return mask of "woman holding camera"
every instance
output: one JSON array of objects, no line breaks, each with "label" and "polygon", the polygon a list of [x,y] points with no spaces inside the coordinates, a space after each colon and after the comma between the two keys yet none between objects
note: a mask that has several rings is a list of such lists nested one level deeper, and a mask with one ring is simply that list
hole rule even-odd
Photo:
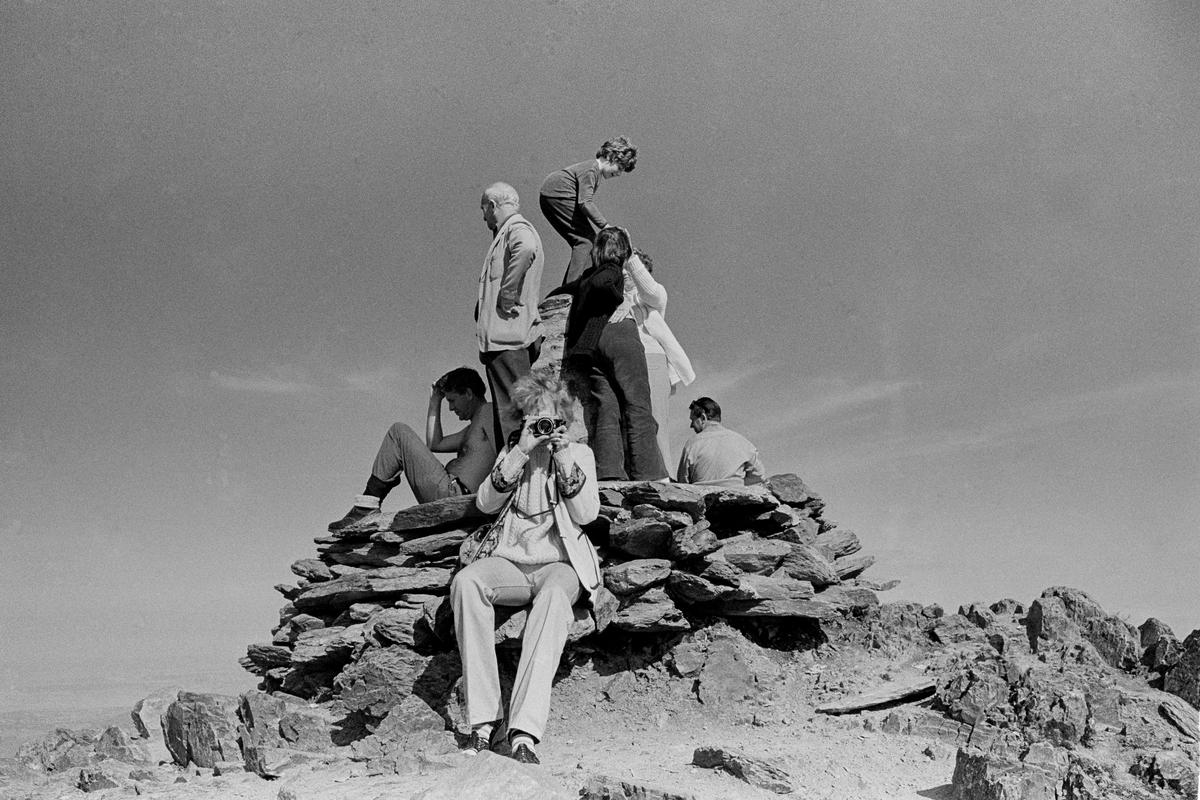
[{"label": "woman holding camera", "polygon": [[593,454],[587,446],[568,439],[574,404],[559,376],[548,370],[538,370],[517,382],[511,396],[522,417],[520,431],[513,434],[478,491],[477,506],[486,513],[502,512],[499,537],[491,555],[469,564],[453,578],[450,594],[463,669],[467,713],[472,729],[466,750],[474,752],[489,748],[492,733],[504,718],[494,643],[494,606],[531,606],[522,637],[521,653],[511,695],[507,725],[512,758],[523,763],[539,763],[535,748],[542,737],[548,715],[552,681],[574,616],[573,605],[584,593],[593,602],[603,585],[597,553],[581,528],[598,517],[599,499]]}]

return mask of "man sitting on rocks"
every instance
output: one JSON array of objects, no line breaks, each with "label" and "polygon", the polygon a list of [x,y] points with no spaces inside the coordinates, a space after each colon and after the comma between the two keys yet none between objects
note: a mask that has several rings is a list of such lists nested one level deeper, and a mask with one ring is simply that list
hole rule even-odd
[{"label": "man sitting on rocks", "polygon": [[[364,493],[356,498],[350,512],[327,527],[330,532],[337,532],[380,510],[382,499],[398,484],[405,472],[418,504],[456,495],[473,494],[490,471],[497,454],[496,444],[493,440],[491,405],[485,401],[485,385],[476,371],[467,367],[461,367],[450,371],[433,384],[429,401],[425,438],[423,442],[407,424],[397,422],[389,428],[378,451]],[[441,422],[442,399],[460,420],[468,421],[467,427],[453,434],[443,435]],[[433,453],[456,452],[457,456],[444,466]]]},{"label": "man sitting on rocks", "polygon": [[756,447],[745,437],[721,425],[721,407],[709,397],[702,397],[689,404],[690,426],[695,434],[685,445],[678,465],[677,480],[684,483],[736,487],[759,484],[764,481],[765,470]]}]

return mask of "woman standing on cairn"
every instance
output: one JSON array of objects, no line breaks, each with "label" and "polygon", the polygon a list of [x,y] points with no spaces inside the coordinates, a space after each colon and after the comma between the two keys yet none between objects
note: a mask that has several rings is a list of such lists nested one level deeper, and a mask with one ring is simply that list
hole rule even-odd
[{"label": "woman standing on cairn", "polygon": [[669,415],[669,398],[673,396],[679,384],[690,385],[695,379],[695,374],[689,359],[665,320],[667,290],[652,276],[653,262],[649,254],[635,248],[631,257],[625,262],[624,303],[637,325],[647,364],[652,412],[658,427],[657,440],[664,464],[672,464],[668,427]]},{"label": "woman standing on cairn", "polygon": [[668,473],[657,443],[658,428],[652,410],[646,355],[624,288],[625,280],[624,266],[633,252],[626,230],[611,227],[598,232],[592,254],[593,265],[577,281],[565,288],[574,296],[567,321],[564,356],[567,371],[586,382],[585,402],[589,442],[595,454],[598,475],[601,480],[666,480]]},{"label": "woman standing on cairn", "polygon": [[595,159],[578,163],[552,173],[546,177],[540,189],[540,208],[554,230],[566,240],[571,249],[571,256],[563,282],[565,284],[577,279],[590,264],[589,257],[596,232],[609,226],[593,200],[601,179],[614,177],[633,171],[636,166],[638,152],[626,136],[619,136],[605,142],[596,153]]},{"label": "woman standing on cairn", "polygon": [[500,535],[491,555],[472,562],[456,575],[449,589],[460,652],[468,718],[472,729],[465,751],[475,753],[489,748],[493,731],[504,718],[494,642],[494,606],[520,606],[532,603],[525,625],[519,663],[512,688],[507,728],[512,757],[522,763],[540,763],[534,749],[543,736],[548,715],[552,683],[574,615],[573,606],[583,592],[593,604],[603,585],[597,553],[581,528],[598,516],[599,499],[593,454],[586,445],[570,441],[567,434],[574,404],[560,376],[543,368],[517,381],[511,396],[522,417],[521,426],[498,456],[489,477],[480,485],[476,502],[481,511],[502,514]]}]

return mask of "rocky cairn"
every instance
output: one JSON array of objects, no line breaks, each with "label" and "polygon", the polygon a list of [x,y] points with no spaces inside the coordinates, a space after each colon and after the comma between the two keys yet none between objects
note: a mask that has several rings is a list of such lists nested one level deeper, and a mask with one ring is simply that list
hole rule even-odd
[{"label": "rocky cairn", "polygon": [[[875,559],[863,553],[856,533],[824,520],[822,499],[796,475],[774,475],[765,486],[735,489],[637,482],[601,482],[601,515],[584,529],[600,551],[607,591],[595,612],[578,605],[564,658],[569,663],[575,650],[593,648],[598,638],[636,637],[655,642],[708,626],[721,617],[751,627],[756,619],[781,623],[774,636],[820,637],[819,624],[879,606],[876,591],[885,588],[861,577]],[[400,706],[414,725],[467,732],[455,697],[460,670],[447,594],[463,542],[474,529],[487,522],[470,496],[445,499],[367,518],[349,529],[316,538],[318,555],[292,564],[298,583],[276,587],[287,598],[271,640],[250,645],[241,663],[262,679],[264,695],[327,703],[344,728],[370,733]],[[518,648],[527,612],[524,608],[497,608],[496,644],[502,648]],[[256,770],[269,773],[273,757],[289,758],[287,741],[258,742],[253,734],[251,750],[277,751],[255,759]]]}]

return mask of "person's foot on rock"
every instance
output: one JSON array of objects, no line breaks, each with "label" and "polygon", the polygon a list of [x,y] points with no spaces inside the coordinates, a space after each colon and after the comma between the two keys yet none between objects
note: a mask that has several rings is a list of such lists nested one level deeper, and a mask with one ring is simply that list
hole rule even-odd
[{"label": "person's foot on rock", "polygon": [[354,505],[344,517],[329,524],[327,530],[331,533],[335,533],[340,531],[353,525],[372,513],[377,513],[380,509],[377,507],[373,508]]},{"label": "person's foot on rock", "polygon": [[540,765],[540,761],[531,747],[525,743],[520,743],[515,746],[512,751],[512,758],[519,763]]},{"label": "person's foot on rock", "polygon": [[468,755],[475,755],[486,750],[490,750],[490,730],[485,730],[477,728],[472,731],[462,752]]}]

